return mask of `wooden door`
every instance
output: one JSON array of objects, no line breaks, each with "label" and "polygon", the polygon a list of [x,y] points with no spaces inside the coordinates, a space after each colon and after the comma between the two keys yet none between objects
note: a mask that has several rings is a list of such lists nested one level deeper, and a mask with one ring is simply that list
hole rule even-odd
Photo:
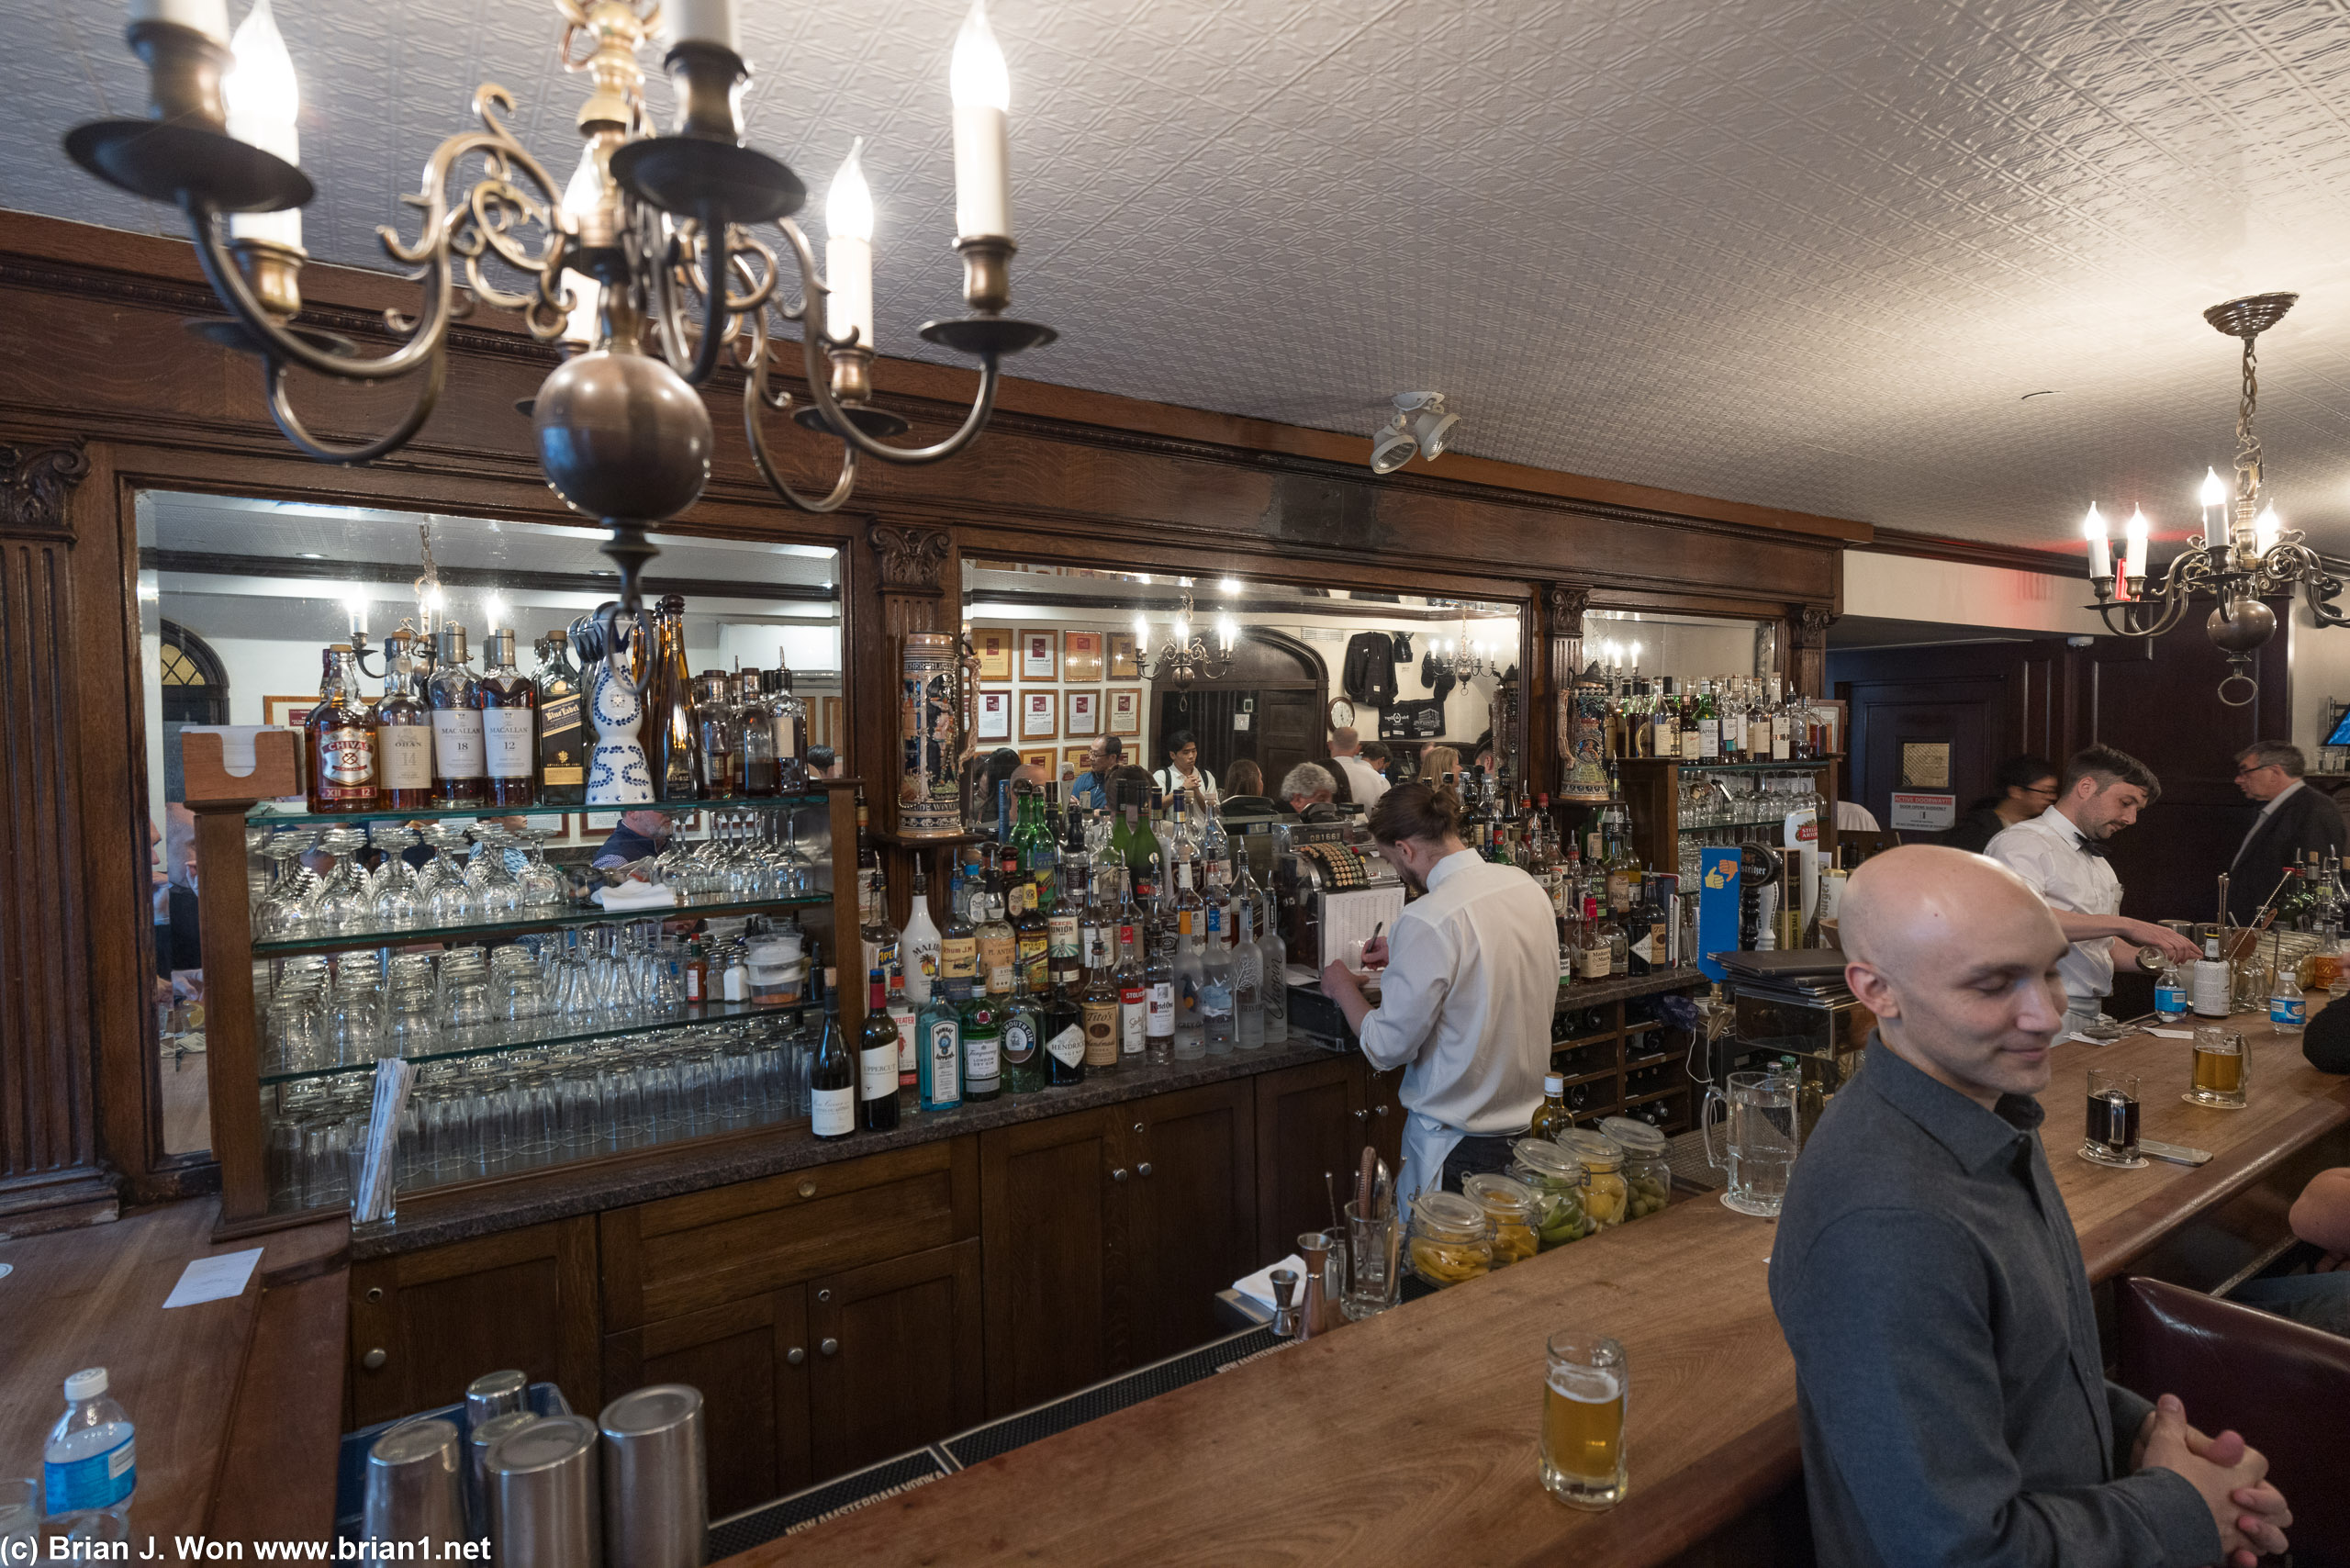
[{"label": "wooden door", "polygon": [[1362,1103],[1369,1141],[1375,1147],[1393,1175],[1400,1176],[1402,1141],[1406,1113],[1400,1103],[1400,1083],[1404,1069],[1373,1070],[1363,1057],[1350,1057],[1349,1063],[1363,1078]]},{"label": "wooden door", "polygon": [[1275,798],[1282,777],[1295,765],[1326,757],[1325,722],[1326,704],[1316,690],[1292,689],[1263,691],[1252,722],[1259,734],[1253,752],[1264,772],[1267,794]]},{"label": "wooden door", "polygon": [[1112,1311],[1113,1282],[1122,1282],[1125,1238],[1124,1185],[1111,1179],[1121,1153],[1114,1107],[989,1130],[979,1135],[979,1179],[985,1313],[986,1403],[990,1416],[1010,1413],[1099,1381],[1124,1364],[1124,1327]]},{"label": "wooden door", "polygon": [[813,1356],[811,1423],[815,1479],[837,1475],[953,1434],[982,1419],[984,1394],[979,1241],[968,1240],[817,1280],[808,1287]]},{"label": "wooden door", "polygon": [[1345,1202],[1364,1141],[1363,1077],[1349,1058],[1330,1058],[1253,1078],[1257,1194],[1257,1217],[1251,1269],[1289,1255],[1300,1233],[1323,1229],[1330,1225],[1330,1193],[1335,1188]]},{"label": "wooden door", "polygon": [[600,1329],[594,1218],[585,1216],[358,1263],[350,1272],[351,1409],[355,1425],[364,1426],[460,1401],[471,1380],[492,1370],[520,1369],[534,1382],[555,1382],[576,1409],[598,1409]]},{"label": "wooden door", "polygon": [[808,1332],[806,1287],[791,1286],[656,1322],[608,1337],[604,1355],[606,1400],[651,1383],[680,1383],[695,1387],[703,1396],[704,1443],[711,1517],[723,1517],[797,1490],[817,1479],[811,1462],[811,1378],[815,1353]]},{"label": "wooden door", "polygon": [[1221,1332],[1213,1306],[1214,1294],[1257,1267],[1252,1084],[1245,1079],[1153,1097],[1119,1107],[1132,1172],[1121,1185],[1129,1193],[1132,1239],[1124,1302],[1131,1330],[1129,1365],[1142,1364],[1202,1344]]}]

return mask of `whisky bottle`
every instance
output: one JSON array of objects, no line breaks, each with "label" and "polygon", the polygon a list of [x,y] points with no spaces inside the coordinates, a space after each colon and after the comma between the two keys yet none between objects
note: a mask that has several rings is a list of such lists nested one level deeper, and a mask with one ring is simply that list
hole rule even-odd
[{"label": "whisky bottle", "polygon": [[517,670],[514,655],[515,633],[510,628],[491,632],[486,646],[487,675],[476,684],[482,727],[488,801],[499,806],[528,807],[536,803],[535,775],[537,760],[536,688]]},{"label": "whisky bottle", "polygon": [[695,762],[697,742],[692,682],[688,669],[684,641],[684,599],[669,594],[659,600],[655,617],[655,653],[648,678],[643,726],[640,733],[653,778],[656,798],[665,801],[699,799]]},{"label": "whisky bottle", "polygon": [[[403,810],[429,808],[433,796],[433,734],[430,709],[413,694],[413,634],[396,634],[386,641],[383,692],[374,713],[378,805],[383,808]],[[394,655],[395,640],[401,644],[401,653]]]},{"label": "whisky bottle", "polygon": [[586,726],[582,680],[569,662],[567,635],[560,631],[548,633],[537,641],[538,667],[536,673],[539,767],[538,800],[543,805],[579,805],[585,802],[586,762],[592,742]]},{"label": "whisky bottle", "polygon": [[325,650],[322,659],[321,698],[305,723],[308,769],[308,810],[319,813],[363,812],[374,809],[379,801],[374,740],[367,713],[360,699],[356,656],[348,644],[337,644]]},{"label": "whisky bottle", "polygon": [[437,632],[436,667],[428,686],[433,730],[434,801],[443,807],[482,804],[487,797],[484,732],[478,703],[478,680],[469,666],[465,630],[461,624],[446,623]]},{"label": "whisky bottle", "polygon": [[694,756],[695,782],[701,799],[716,801],[734,799],[737,789],[739,720],[730,694],[731,678],[723,672],[705,671],[697,679],[693,714],[695,737]]},{"label": "whisky bottle", "polygon": [[736,677],[734,696],[738,723],[738,792],[745,798],[768,798],[779,792],[779,774],[775,753],[771,705],[765,692],[765,677],[754,668]]},{"label": "whisky bottle", "polygon": [[774,690],[768,712],[778,771],[778,787],[782,793],[796,794],[807,790],[807,711],[805,702],[793,693],[791,672],[779,648],[778,669],[772,673]]}]

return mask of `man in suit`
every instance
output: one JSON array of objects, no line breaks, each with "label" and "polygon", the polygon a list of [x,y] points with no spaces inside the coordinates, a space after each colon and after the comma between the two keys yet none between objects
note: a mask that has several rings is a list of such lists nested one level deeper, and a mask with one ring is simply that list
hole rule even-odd
[{"label": "man in suit", "polygon": [[2236,784],[2250,800],[2262,803],[2262,811],[2237,850],[2230,867],[2229,913],[2235,924],[2249,924],[2276,890],[2288,867],[2298,862],[2303,851],[2341,853],[2345,841],[2344,818],[2333,798],[2304,784],[2305,760],[2300,749],[2288,744],[2263,742],[2237,753]]}]

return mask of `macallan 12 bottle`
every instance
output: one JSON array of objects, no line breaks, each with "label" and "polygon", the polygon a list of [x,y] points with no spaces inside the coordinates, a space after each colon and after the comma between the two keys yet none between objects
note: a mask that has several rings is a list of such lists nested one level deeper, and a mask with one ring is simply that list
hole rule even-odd
[{"label": "macallan 12 bottle", "polygon": [[538,802],[544,805],[579,805],[585,802],[586,760],[593,743],[586,727],[582,679],[568,660],[566,634],[559,631],[547,633],[537,643],[539,663],[536,674],[539,768]]},{"label": "macallan 12 bottle", "polygon": [[379,806],[389,809],[424,809],[432,804],[433,753],[431,720],[429,709],[414,694],[413,633],[402,639],[397,634],[386,640],[383,694],[375,711],[375,747]]},{"label": "macallan 12 bottle", "polygon": [[320,700],[305,723],[308,769],[308,810],[320,813],[370,811],[378,803],[374,738],[359,692],[356,656],[348,644],[336,644],[324,651]]},{"label": "macallan 12 bottle", "polygon": [[462,625],[448,622],[437,631],[437,666],[428,687],[434,735],[434,789],[436,804],[443,806],[478,805],[487,799],[484,733],[477,694],[477,679],[467,662],[466,632]]},{"label": "macallan 12 bottle", "polygon": [[476,687],[483,731],[487,786],[490,801],[504,806],[531,806],[537,801],[534,782],[537,759],[535,720],[536,688],[516,667],[514,653],[516,634],[510,628],[491,632],[485,649],[487,672]]}]

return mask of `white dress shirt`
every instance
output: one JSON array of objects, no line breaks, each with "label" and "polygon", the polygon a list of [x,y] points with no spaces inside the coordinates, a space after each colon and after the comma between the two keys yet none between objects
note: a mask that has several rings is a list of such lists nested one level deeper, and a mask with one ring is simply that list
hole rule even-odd
[{"label": "white dress shirt", "polygon": [[[2106,858],[2083,851],[2084,834],[2056,806],[2051,806],[2039,816],[2006,828],[1990,841],[1984,853],[2015,870],[2053,908],[2094,916],[2119,913],[2122,887]],[[2068,997],[2102,997],[2112,994],[2113,968],[2109,937],[2075,943],[2059,963],[2059,972]]]},{"label": "white dress shirt", "polygon": [[1364,1054],[1376,1069],[1405,1066],[1399,1096],[1403,1106],[1469,1134],[1510,1134],[1525,1130],[1542,1098],[1542,1079],[1550,1062],[1552,1017],[1558,996],[1559,950],[1551,902],[1533,879],[1518,868],[1486,861],[1472,849],[1441,859],[1429,872],[1427,893],[1408,904],[1389,933],[1390,962],[1382,978],[1382,1001],[1358,1031]]},{"label": "white dress shirt", "polygon": [[2254,823],[2248,830],[2232,860],[2230,868],[2232,873],[2254,836],[2284,801],[2304,786],[2301,779],[2291,779],[2284,789],[2264,804]]},{"label": "white dress shirt", "polygon": [[1353,801],[1367,810],[1391,788],[1390,782],[1365,758],[1358,754],[1332,758],[1345,772]]}]

